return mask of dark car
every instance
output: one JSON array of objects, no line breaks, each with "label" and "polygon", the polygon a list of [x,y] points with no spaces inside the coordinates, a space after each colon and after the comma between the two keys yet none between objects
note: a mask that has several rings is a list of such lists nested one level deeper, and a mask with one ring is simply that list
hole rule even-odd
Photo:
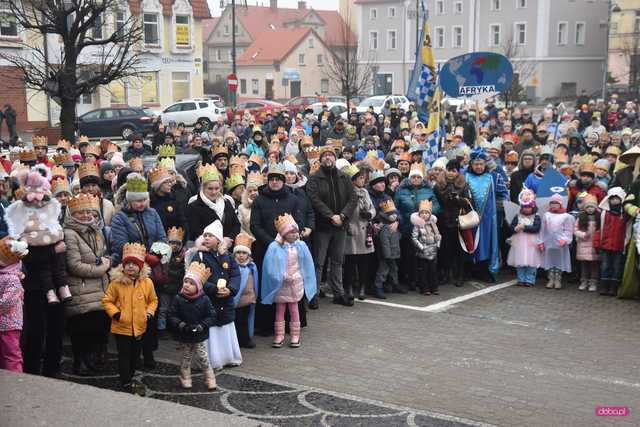
[{"label": "dark car", "polygon": [[272,112],[276,108],[282,109],[284,105],[273,101],[260,99],[256,99],[254,100],[250,100],[244,101],[239,103],[235,111],[231,108],[227,108],[227,116],[229,121],[233,121],[234,114],[242,116],[245,112],[249,112],[253,116],[257,118],[259,117],[261,113]]},{"label": "dark car", "polygon": [[141,107],[123,107],[119,108],[102,108],[91,111],[84,114],[77,119],[77,129],[79,135],[85,135],[90,138],[111,137],[121,137],[126,140],[134,133],[139,133],[145,135],[152,132],[154,116],[154,112],[150,109]]},{"label": "dark car", "polygon": [[312,96],[302,96],[293,98],[288,101],[285,106],[289,111],[291,115],[295,115],[299,112],[303,112],[307,107],[313,104],[320,102],[325,102],[328,100],[322,96],[310,95]]}]

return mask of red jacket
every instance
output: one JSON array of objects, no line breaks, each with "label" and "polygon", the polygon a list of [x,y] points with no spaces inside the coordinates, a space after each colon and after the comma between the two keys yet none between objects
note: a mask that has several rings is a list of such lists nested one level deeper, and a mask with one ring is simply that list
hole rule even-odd
[{"label": "red jacket", "polygon": [[601,249],[618,252],[623,252],[625,247],[625,241],[626,223],[627,217],[623,214],[618,215],[606,210],[601,212],[601,223],[600,230],[594,234],[593,247],[597,249]]},{"label": "red jacket", "polygon": [[606,193],[600,185],[594,179],[594,181],[589,188],[585,190],[582,188],[578,179],[570,182],[568,190],[568,198],[567,211],[575,210],[575,204],[578,194],[585,191],[590,194],[597,198],[598,205],[606,195]]}]

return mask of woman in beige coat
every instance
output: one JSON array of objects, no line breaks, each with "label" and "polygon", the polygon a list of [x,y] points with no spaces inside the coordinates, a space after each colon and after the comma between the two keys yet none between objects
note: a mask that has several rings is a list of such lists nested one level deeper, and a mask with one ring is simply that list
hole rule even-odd
[{"label": "woman in beige coat", "polygon": [[109,330],[109,320],[102,306],[101,302],[108,284],[108,272],[112,261],[106,256],[107,250],[105,238],[102,232],[102,220],[97,220],[96,215],[100,208],[99,199],[89,194],[78,194],[71,199],[68,205],[68,212],[63,223],[65,238],[67,261],[68,283],[73,300],[65,306],[67,321],[67,331],[71,339],[73,355],[73,370],[76,375],[88,375],[99,370],[103,362],[104,352]]}]

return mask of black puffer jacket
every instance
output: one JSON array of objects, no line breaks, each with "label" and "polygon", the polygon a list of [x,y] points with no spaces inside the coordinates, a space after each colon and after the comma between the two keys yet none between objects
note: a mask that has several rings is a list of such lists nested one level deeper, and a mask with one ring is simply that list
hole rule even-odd
[{"label": "black puffer jacket", "polygon": [[345,215],[345,220],[351,216],[355,210],[357,203],[357,198],[355,194],[351,180],[346,174],[338,170],[334,167],[330,168],[326,168],[323,166],[309,178],[306,189],[309,198],[316,214],[316,230],[330,230],[334,228],[331,219],[332,215]]},{"label": "black puffer jacket", "polygon": [[298,199],[291,191],[288,187],[284,186],[281,190],[275,191],[271,190],[267,184],[259,188],[259,194],[252,205],[250,223],[251,230],[258,242],[266,247],[274,240],[277,235],[277,231],[274,224],[274,220],[279,216],[285,213],[291,214],[301,230],[304,225]]},{"label": "black puffer jacket", "polygon": [[[215,315],[213,306],[208,296],[204,294],[194,300],[189,300],[179,293],[173,300],[168,313],[168,320],[170,329],[174,332],[176,338],[179,342],[188,343],[193,343],[202,342],[208,339],[209,335],[209,328],[215,325]],[[203,330],[198,333],[193,333],[191,328],[197,325],[201,325]],[[186,330],[180,330],[180,324],[183,323],[187,325]]]},{"label": "black puffer jacket", "polygon": [[[187,212],[186,216],[189,224],[189,240],[195,241],[202,233],[204,228],[215,221],[220,219],[215,211],[207,206],[198,194],[196,200],[187,206]],[[240,231],[240,224],[233,205],[229,200],[225,198],[224,217],[221,221],[223,228],[224,237],[228,237],[235,240]]]},{"label": "black puffer jacket", "polygon": [[188,224],[185,211],[186,207],[186,204],[182,204],[180,199],[177,194],[177,189],[174,187],[170,193],[165,195],[158,195],[156,192],[152,192],[150,198],[150,206],[155,209],[160,217],[165,230],[171,227],[182,227],[185,232],[185,236],[189,236],[188,229]]}]

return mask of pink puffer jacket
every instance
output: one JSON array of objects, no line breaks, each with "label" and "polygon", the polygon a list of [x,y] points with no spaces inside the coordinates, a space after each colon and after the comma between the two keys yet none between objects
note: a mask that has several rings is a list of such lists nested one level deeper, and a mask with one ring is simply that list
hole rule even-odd
[{"label": "pink puffer jacket", "polygon": [[581,231],[579,228],[579,221],[576,221],[574,235],[577,243],[576,250],[576,259],[580,261],[598,261],[600,258],[593,244],[593,238],[596,231],[596,222],[590,220],[586,231]]}]

